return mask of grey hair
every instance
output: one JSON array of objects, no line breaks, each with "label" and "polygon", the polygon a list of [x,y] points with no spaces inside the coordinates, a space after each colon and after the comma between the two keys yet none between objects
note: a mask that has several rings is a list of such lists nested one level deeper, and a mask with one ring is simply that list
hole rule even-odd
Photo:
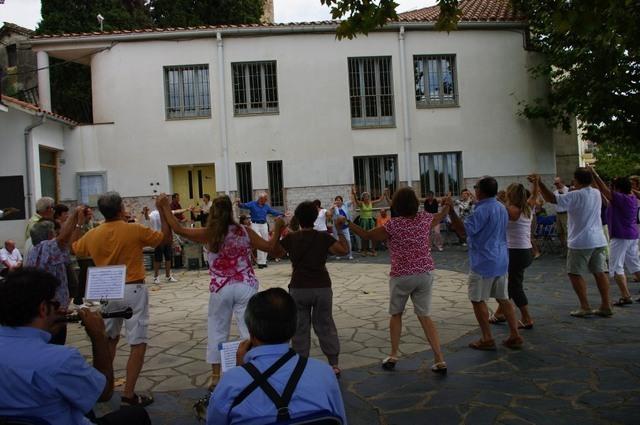
[{"label": "grey hair", "polygon": [[256,199],[259,199],[263,197],[268,197],[268,194],[267,193],[263,191],[264,192],[259,192]]},{"label": "grey hair", "polygon": [[41,242],[50,239],[55,232],[54,222],[49,220],[41,220],[34,224],[30,230],[30,236],[32,241],[32,245],[35,246]]},{"label": "grey hair", "polygon": [[36,212],[42,212],[48,209],[49,208],[53,208],[55,204],[55,200],[53,198],[49,197],[43,197],[39,199],[38,199],[35,205]]},{"label": "grey hair", "polygon": [[103,194],[99,197],[98,202],[97,202],[99,210],[106,220],[116,218],[118,214],[122,209],[123,204],[122,199],[118,192],[111,191]]}]

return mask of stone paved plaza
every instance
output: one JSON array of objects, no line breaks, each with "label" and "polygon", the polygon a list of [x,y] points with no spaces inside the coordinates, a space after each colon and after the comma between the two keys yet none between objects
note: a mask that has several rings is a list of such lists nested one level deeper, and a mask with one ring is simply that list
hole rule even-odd
[{"label": "stone paved plaza", "polygon": [[[429,371],[432,358],[418,323],[409,307],[401,344],[403,356],[394,372],[382,371],[379,364],[388,349],[387,278],[389,257],[361,258],[352,262],[332,260],[328,265],[334,285],[334,313],[342,345],[341,365],[344,369],[341,384],[350,424],[478,424],[489,423],[512,424],[586,424],[639,423],[636,416],[640,401],[640,304],[617,309],[614,318],[574,319],[567,314],[577,302],[563,271],[563,260],[556,256],[543,256],[528,269],[525,282],[535,323],[534,329],[522,331],[526,341],[523,351],[513,351],[501,348],[494,352],[478,352],[467,348],[468,342],[478,338],[479,333],[466,292],[467,256],[461,247],[453,247],[442,253],[434,253],[437,268],[433,302],[433,317],[440,332],[449,369],[447,376],[437,376]],[[197,424],[190,407],[204,392],[210,368],[204,361],[206,343],[207,271],[178,273],[179,283],[162,285],[151,293],[151,341],[138,389],[153,392],[156,401],[149,409],[154,424]],[[258,272],[262,288],[287,285],[291,265],[284,260]],[[80,347],[85,356],[89,354],[89,343],[75,325],[70,331],[69,343]],[[117,378],[123,377],[128,350],[124,345],[119,351],[115,365]],[[493,326],[497,341],[506,337],[506,326]],[[590,296],[596,306],[595,283],[589,281]],[[99,410],[118,406],[115,398]],[[313,357],[323,358],[315,343]],[[612,299],[617,298],[617,288],[612,288]],[[632,292],[637,293],[638,284],[632,284]]]}]

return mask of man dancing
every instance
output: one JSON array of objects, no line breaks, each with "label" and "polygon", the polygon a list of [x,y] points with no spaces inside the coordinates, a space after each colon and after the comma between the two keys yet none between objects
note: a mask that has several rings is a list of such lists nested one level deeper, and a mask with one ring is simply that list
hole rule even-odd
[{"label": "man dancing", "polygon": [[[267,194],[264,192],[260,192],[256,201],[245,203],[241,203],[240,200],[235,200],[238,206],[243,209],[247,209],[250,211],[251,219],[251,228],[265,240],[269,240],[269,231],[267,221],[267,215],[272,215],[278,217],[285,216],[281,212],[274,210],[267,202]],[[257,262],[260,269],[267,267],[267,253],[263,251],[257,250]]]}]

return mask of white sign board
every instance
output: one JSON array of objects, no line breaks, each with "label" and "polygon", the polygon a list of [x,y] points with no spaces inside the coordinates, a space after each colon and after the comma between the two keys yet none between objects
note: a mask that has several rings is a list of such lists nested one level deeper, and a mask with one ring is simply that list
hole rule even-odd
[{"label": "white sign board", "polygon": [[88,268],[86,291],[85,298],[92,301],[113,300],[120,300],[124,299],[124,289],[126,274],[126,265],[117,265],[115,266],[93,267]]},{"label": "white sign board", "polygon": [[219,348],[221,355],[221,372],[223,373],[232,368],[236,366],[236,354],[239,346],[242,341],[238,340],[239,341],[234,341],[222,343],[219,344]]}]

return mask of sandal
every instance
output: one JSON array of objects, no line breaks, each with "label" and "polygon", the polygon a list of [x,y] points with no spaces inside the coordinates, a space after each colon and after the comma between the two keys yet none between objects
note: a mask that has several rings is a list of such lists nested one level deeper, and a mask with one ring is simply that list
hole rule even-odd
[{"label": "sandal", "polygon": [[134,394],[134,396],[130,398],[122,396],[121,399],[121,403],[127,404],[131,406],[137,406],[144,407],[152,404],[154,400],[152,396],[147,396]]},{"label": "sandal", "polygon": [[390,356],[385,358],[382,362],[382,368],[385,370],[390,371],[394,370],[395,367],[398,360],[396,357],[395,357]]},{"label": "sandal", "polygon": [[447,373],[447,366],[446,362],[442,361],[443,362],[438,362],[433,364],[431,367],[432,372],[436,373],[445,374]]},{"label": "sandal", "polygon": [[331,365],[333,371],[336,377],[337,378],[339,379],[341,375],[341,369],[336,365]]},{"label": "sandal", "polygon": [[493,339],[485,341],[481,339],[476,341],[469,343],[469,347],[473,349],[484,351],[495,351],[496,349],[495,341]]},{"label": "sandal", "polygon": [[533,322],[526,324],[520,320],[518,322],[518,329],[524,329],[529,330],[533,328]]},{"label": "sandal", "polygon": [[494,324],[503,323],[501,322],[506,322],[506,317],[502,316],[503,317],[497,316],[493,313],[489,316],[489,323]]},{"label": "sandal", "polygon": [[612,304],[615,306],[616,306],[620,307],[625,305],[632,304],[633,302],[631,298],[631,297],[626,298],[624,297],[622,298],[621,298],[616,302]]},{"label": "sandal", "polygon": [[510,349],[521,349],[524,342],[524,340],[522,337],[518,336],[519,337],[510,337],[502,342],[503,346],[504,346]]}]

